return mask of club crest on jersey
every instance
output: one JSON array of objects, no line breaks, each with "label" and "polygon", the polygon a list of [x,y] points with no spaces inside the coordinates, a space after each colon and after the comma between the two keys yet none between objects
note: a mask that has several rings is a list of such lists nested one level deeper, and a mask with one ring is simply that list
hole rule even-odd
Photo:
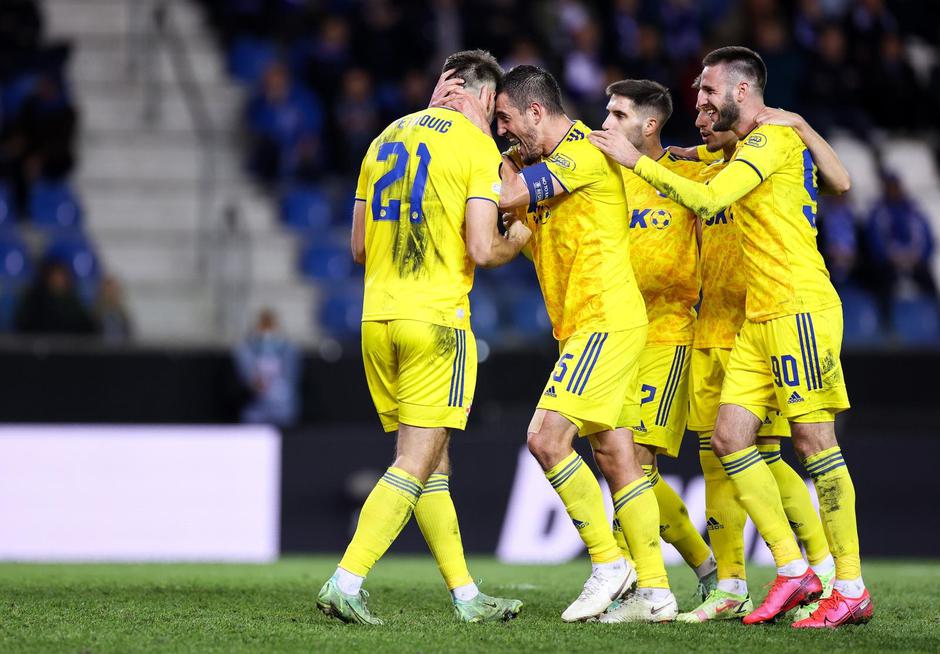
[{"label": "club crest on jersey", "polygon": [[558,166],[567,170],[574,170],[576,166],[575,162],[567,156],[558,153],[554,153],[546,160]]},{"label": "club crest on jersey", "polygon": [[759,133],[750,135],[745,141],[745,145],[751,146],[757,148],[763,147],[766,143],[767,139],[765,135]]}]

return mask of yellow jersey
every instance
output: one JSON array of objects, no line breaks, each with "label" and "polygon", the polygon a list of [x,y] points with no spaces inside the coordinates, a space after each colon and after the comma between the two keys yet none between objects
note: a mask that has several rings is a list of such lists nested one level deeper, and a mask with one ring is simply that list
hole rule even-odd
[{"label": "yellow jersey", "polygon": [[780,317],[824,309],[841,304],[816,245],[816,165],[809,150],[791,127],[765,125],[757,127],[739,141],[734,155],[726,167],[706,184],[684,178],[647,157],[641,157],[634,169],[637,174],[677,201],[703,216],[714,216],[734,203],[734,219],[742,234],[745,272],[747,279],[746,315],[749,320],[761,322]]},{"label": "yellow jersey", "polygon": [[526,215],[526,221],[533,233],[530,242],[533,261],[556,339],[563,340],[578,332],[606,332],[627,330],[647,323],[646,311],[630,262],[630,242],[626,220],[627,208],[620,167],[589,142],[586,137],[591,130],[581,121],[575,121],[554,150],[531,168],[543,167],[567,192],[558,196],[543,197]]},{"label": "yellow jersey", "polygon": [[[696,314],[694,306],[698,303],[700,287],[695,213],[666,197],[627,168],[621,168],[629,209],[630,256],[637,282],[645,303],[649,325],[647,340],[648,345],[690,345],[693,341]],[[657,160],[665,167],[685,177],[695,177],[703,166],[700,162],[687,160],[667,152]]]},{"label": "yellow jersey", "polygon": [[[747,281],[743,261],[742,240],[741,233],[735,222],[735,204],[702,221],[702,238],[700,258],[702,297],[698,318],[695,325],[694,348],[719,348],[730,349],[745,319]],[[698,180],[710,180],[728,164],[723,159],[699,168]]]},{"label": "yellow jersey", "polygon": [[501,184],[499,174],[501,157],[494,141],[458,112],[441,107],[413,113],[393,122],[373,141],[362,163],[355,198],[365,203],[365,282],[362,321],[412,319],[463,329],[468,328],[470,312],[468,294],[473,284],[474,264],[467,254],[465,208],[468,199],[479,198],[498,203]]}]

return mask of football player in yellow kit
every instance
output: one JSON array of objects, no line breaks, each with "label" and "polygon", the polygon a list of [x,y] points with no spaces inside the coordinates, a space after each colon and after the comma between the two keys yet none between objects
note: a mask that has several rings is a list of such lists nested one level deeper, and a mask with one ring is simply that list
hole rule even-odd
[{"label": "football player in yellow kit", "polygon": [[[706,482],[706,524],[718,566],[718,587],[694,610],[678,615],[678,621],[689,622],[740,618],[752,609],[746,581],[743,533],[746,517],[745,510],[735,498],[733,485],[711,448],[710,440],[718,410],[721,388],[734,338],[745,319],[746,280],[744,274],[740,231],[734,223],[733,205],[729,209],[702,221],[701,275],[702,279],[702,302],[692,351],[689,429],[699,433],[701,464]],[[779,412],[771,412],[759,429],[757,445],[779,488],[785,513],[798,538],[804,545],[810,565],[824,583],[824,595],[831,591],[835,570],[821,522],[801,477],[780,456],[780,436],[790,437],[789,424]],[[834,194],[844,193],[849,187],[848,173],[828,144],[798,115],[775,109],[766,109],[756,118],[759,124],[787,125],[794,128],[810,150],[818,166],[821,191]],[[689,149],[674,149],[679,154],[711,163],[701,166],[699,179],[708,180],[722,170],[734,154],[738,137],[731,131],[713,132],[708,114],[700,110],[696,122],[705,145]],[[811,605],[800,609],[797,619],[809,615]]]},{"label": "football player in yellow kit", "polygon": [[[678,612],[664,569],[658,535],[658,507],[652,487],[635,459],[631,427],[639,423],[640,407],[638,379],[639,362],[647,337],[647,314],[630,262],[626,206],[620,167],[588,143],[589,127],[564,115],[558,84],[548,72],[533,66],[517,66],[505,76],[496,103],[497,130],[514,144],[503,164],[500,207],[509,211],[526,208],[526,223],[532,230],[532,257],[561,355],[550,375],[528,430],[528,446],[563,502],[590,555],[593,569],[579,597],[561,615],[566,622],[600,616],[602,622],[644,621],[657,622],[672,620]],[[600,486],[571,444],[577,435],[589,438],[596,462],[610,485],[616,515],[636,565],[636,571],[623,557],[605,515]],[[636,573],[637,591],[628,592]],[[618,598],[624,600],[605,613]]]},{"label": "football player in yellow kit", "polygon": [[818,600],[823,591],[822,583],[804,559],[789,526],[776,482],[755,445],[756,434],[768,411],[778,410],[789,419],[794,446],[814,481],[820,501],[820,512],[837,568],[833,591],[810,616],[793,624],[797,628],[819,628],[866,622],[873,616],[872,602],[861,575],[853,484],[833,429],[835,414],[850,407],[840,360],[842,329],[841,303],[816,246],[816,167],[810,152],[792,127],[757,124],[756,118],[765,108],[763,97],[767,69],[757,53],[739,46],[716,49],[704,58],[697,104],[713,121],[712,130],[733,130],[740,139],[734,155],[726,167],[706,184],[678,176],[643,154],[616,132],[597,132],[590,137],[598,147],[663,192],[700,215],[712,216],[734,204],[736,223],[741,230],[747,281],[746,320],[735,340],[722,388],[721,403],[711,445],[735,486],[736,493],[774,555],[778,575],[760,607],[743,618],[745,624],[771,622],[790,609]]},{"label": "football player in yellow kit", "polygon": [[[656,455],[677,456],[687,424],[690,357],[700,288],[696,214],[666,197],[628,168],[621,168],[628,205],[631,259],[636,277],[645,302],[649,324],[646,344],[640,359],[641,417],[633,429],[637,457],[653,487],[659,507],[661,537],[675,547],[700,580],[700,594],[703,599],[714,589],[716,582],[716,562],[708,546],[691,521],[682,499],[659,475]],[[662,148],[660,132],[672,113],[672,101],[668,89],[655,81],[630,79],[616,82],[607,87],[608,114],[602,128],[620,132],[638,149],[680,175],[694,178],[705,165],[680,157]]]},{"label": "football player in yellow kit", "polygon": [[474,622],[514,618],[522,606],[521,601],[490,597],[480,592],[467,570],[455,510],[449,491],[448,443],[451,429],[464,429],[474,394],[477,361],[468,298],[476,265],[493,266],[509,262],[526,244],[532,233],[519,221],[510,226],[505,238],[497,232],[500,155],[491,137],[489,126],[502,70],[490,54],[479,50],[456,53],[448,58],[443,68],[457,70],[482,108],[486,120],[444,108],[427,109],[395,120],[374,140],[363,160],[354,207],[351,247],[355,261],[366,264],[362,330],[362,355],[369,389],[384,431],[397,432],[396,458],[372,490],[361,510],[355,533],[336,571],[319,592],[317,605],[324,613],[349,623],[382,624],[368,608],[362,582],[414,513],[452,596],[455,614],[461,621]]}]

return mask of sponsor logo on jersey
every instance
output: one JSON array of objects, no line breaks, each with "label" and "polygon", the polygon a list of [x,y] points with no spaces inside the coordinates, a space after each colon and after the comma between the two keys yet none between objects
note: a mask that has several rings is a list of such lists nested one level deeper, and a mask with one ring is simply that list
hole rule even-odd
[{"label": "sponsor logo on jersey", "polygon": [[547,160],[547,161],[567,170],[571,171],[575,170],[576,166],[575,162],[571,158],[559,153],[553,153]]},{"label": "sponsor logo on jersey", "polygon": [[745,145],[757,148],[763,147],[767,143],[767,139],[765,135],[759,133],[750,135],[745,141]]}]

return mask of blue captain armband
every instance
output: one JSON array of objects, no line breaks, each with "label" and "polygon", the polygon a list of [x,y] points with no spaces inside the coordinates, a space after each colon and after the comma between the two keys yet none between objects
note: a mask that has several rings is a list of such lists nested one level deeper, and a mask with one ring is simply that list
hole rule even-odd
[{"label": "blue captain armband", "polygon": [[528,212],[534,212],[538,203],[554,196],[553,176],[545,162],[542,162],[523,169],[521,173],[529,192],[529,201]]}]

